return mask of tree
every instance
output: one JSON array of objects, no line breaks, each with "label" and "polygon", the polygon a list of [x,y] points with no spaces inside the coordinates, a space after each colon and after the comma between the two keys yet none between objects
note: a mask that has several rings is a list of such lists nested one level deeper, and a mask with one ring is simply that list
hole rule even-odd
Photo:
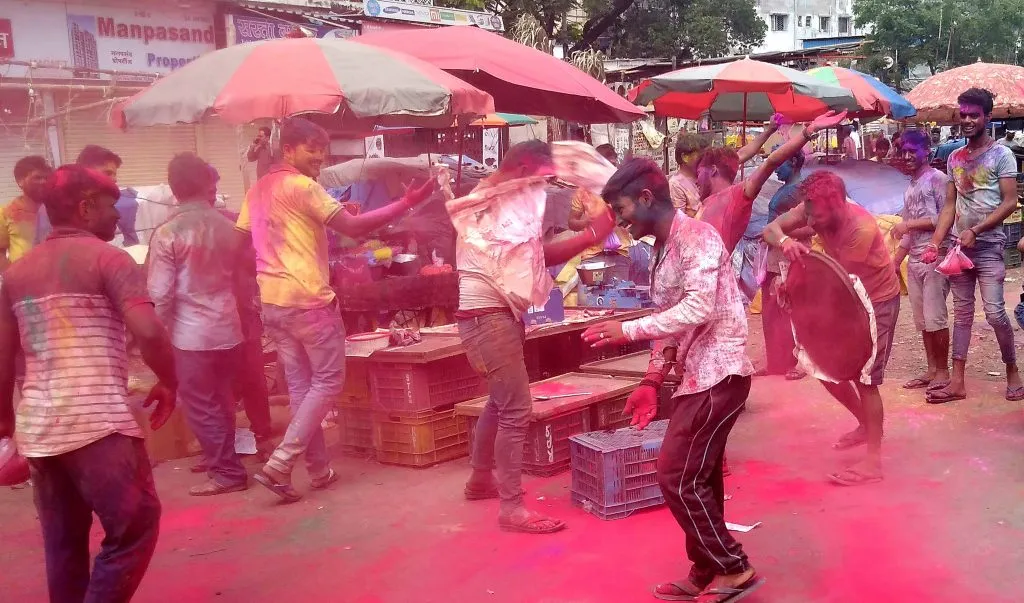
[{"label": "tree", "polygon": [[988,62],[1018,64],[1021,45],[1021,30],[1024,25],[1024,0],[980,0],[973,2],[962,0],[858,0],[853,7],[858,23],[871,29],[869,52],[871,56],[863,67],[900,89],[910,70],[924,65],[932,75],[941,70],[982,60]]}]

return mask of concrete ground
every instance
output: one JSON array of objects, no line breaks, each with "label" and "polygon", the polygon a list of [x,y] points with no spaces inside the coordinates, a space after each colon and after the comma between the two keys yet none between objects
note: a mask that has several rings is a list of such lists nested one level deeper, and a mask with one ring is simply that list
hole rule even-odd
[{"label": "concrete ground", "polygon": [[[886,481],[857,489],[829,485],[824,476],[856,458],[856,452],[836,453],[829,446],[854,422],[813,380],[791,383],[775,377],[755,379],[749,405],[730,438],[727,520],[764,525],[739,537],[756,569],[769,580],[749,603],[881,603],[983,601],[1017,603],[1024,600],[1016,569],[1024,563],[1024,504],[1024,418],[1020,404],[1004,401],[1002,379],[986,373],[1001,370],[992,332],[979,316],[971,355],[969,400],[939,407],[925,405],[921,392],[908,392],[898,387],[922,366],[920,346],[905,302],[888,382],[883,388],[887,412]],[[569,475],[525,479],[530,505],[567,520],[570,530],[550,537],[500,533],[495,526],[496,501],[465,503],[460,492],[469,467],[465,459],[422,471],[386,466],[367,460],[337,457],[342,480],[329,492],[314,492],[295,505],[281,506],[258,485],[246,492],[209,499],[189,498],[184,492],[198,479],[187,472],[190,460],[162,464],[155,469],[164,511],[159,548],[135,601],[143,603],[169,601],[402,603],[611,603],[648,601],[651,585],[687,574],[682,533],[664,507],[605,523],[569,505]],[[36,603],[46,598],[40,535],[30,489],[0,490],[0,600]],[[752,355],[759,354],[760,322],[752,318]],[[1017,303],[1019,281],[1007,284],[1008,308]],[[305,491],[307,480],[300,474],[296,481]]]}]

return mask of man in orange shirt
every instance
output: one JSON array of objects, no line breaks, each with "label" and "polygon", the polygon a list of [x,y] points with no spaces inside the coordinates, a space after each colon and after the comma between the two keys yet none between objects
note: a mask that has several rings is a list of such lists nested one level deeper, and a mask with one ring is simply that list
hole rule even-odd
[{"label": "man in orange shirt", "polygon": [[343,389],[345,365],[345,332],[335,295],[329,284],[327,228],[353,238],[365,235],[399,218],[431,195],[434,182],[409,191],[403,198],[387,206],[355,216],[350,214],[316,182],[330,142],[326,130],[304,118],[289,118],[282,123],[280,141],[282,162],[272,167],[247,194],[235,227],[251,235],[257,261],[257,276],[266,331],[275,344],[288,384],[292,420],[280,445],[254,479],[289,503],[301,498],[291,485],[291,473],[300,455],[305,455],[312,488],[322,490],[339,479],[329,464],[321,423]]},{"label": "man in orange shirt", "polygon": [[854,382],[832,383],[822,382],[826,389],[852,413],[859,423],[855,430],[841,437],[833,447],[840,450],[867,444],[867,454],[864,459],[844,470],[829,476],[832,481],[841,485],[853,486],[877,482],[882,480],[881,451],[884,411],[879,390],[890,354],[900,307],[900,284],[882,233],[873,216],[861,207],[847,202],[845,185],[837,174],[822,171],[811,174],[798,186],[802,203],[770,223],[763,232],[765,241],[781,250],[791,262],[799,262],[811,249],[787,235],[809,225],[820,237],[826,252],[847,271],[860,279],[872,303],[877,327],[874,364],[871,369],[869,383]]},{"label": "man in orange shirt", "polygon": [[42,207],[42,192],[52,171],[46,160],[40,156],[27,156],[16,162],[14,169],[15,180],[21,190],[22,194],[0,209],[0,273],[4,272],[9,264],[17,260],[35,245],[38,232],[39,213],[46,210]]}]

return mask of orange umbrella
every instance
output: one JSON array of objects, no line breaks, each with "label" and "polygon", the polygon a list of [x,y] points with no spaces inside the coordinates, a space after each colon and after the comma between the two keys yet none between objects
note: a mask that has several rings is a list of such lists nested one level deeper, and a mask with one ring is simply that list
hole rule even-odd
[{"label": "orange umbrella", "polygon": [[999,119],[1018,117],[1024,117],[1024,91],[1021,87],[1024,82],[1024,67],[1010,65],[984,63],[980,62],[948,70],[935,75],[918,84],[906,97],[917,110],[916,121],[951,123],[959,121],[959,106],[956,98],[963,92],[972,87],[985,88],[996,95],[994,104],[993,117]]}]

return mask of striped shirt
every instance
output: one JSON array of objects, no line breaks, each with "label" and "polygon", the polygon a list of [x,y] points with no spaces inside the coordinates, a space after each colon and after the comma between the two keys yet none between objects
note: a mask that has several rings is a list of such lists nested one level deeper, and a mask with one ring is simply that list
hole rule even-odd
[{"label": "striped shirt", "polygon": [[25,457],[47,457],[74,451],[115,432],[142,438],[142,432],[127,403],[127,362],[124,313],[132,307],[149,302],[144,273],[128,254],[83,231],[57,227],[49,237],[6,271],[0,295],[0,320],[16,320],[26,361],[26,374],[16,418],[16,439],[19,451]]}]

